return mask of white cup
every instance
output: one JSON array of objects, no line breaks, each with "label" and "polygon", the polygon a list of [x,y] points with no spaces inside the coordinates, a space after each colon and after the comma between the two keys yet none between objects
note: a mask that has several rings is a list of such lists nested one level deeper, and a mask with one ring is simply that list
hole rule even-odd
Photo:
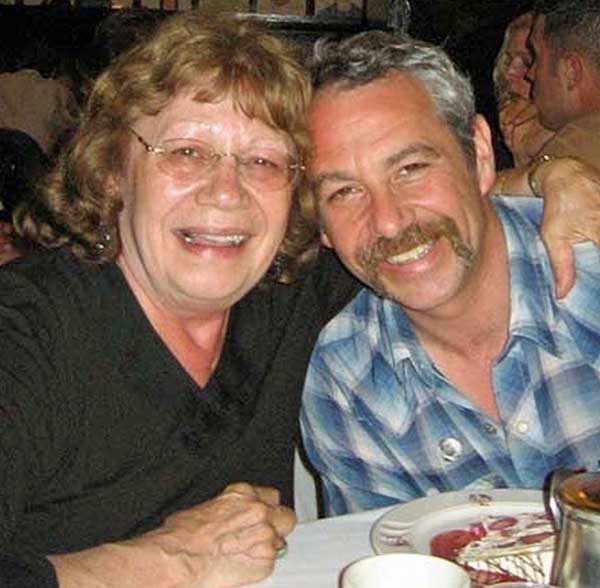
[{"label": "white cup", "polygon": [[341,583],[341,588],[469,588],[471,584],[468,574],[459,566],[447,560],[432,556],[420,554],[398,553],[366,557],[351,564],[342,572]]}]

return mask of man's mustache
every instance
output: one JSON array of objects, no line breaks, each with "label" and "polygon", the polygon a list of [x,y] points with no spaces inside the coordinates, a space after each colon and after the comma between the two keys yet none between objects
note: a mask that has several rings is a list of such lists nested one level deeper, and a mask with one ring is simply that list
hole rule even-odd
[{"label": "man's mustache", "polygon": [[363,249],[359,254],[359,262],[368,273],[372,272],[374,268],[379,262],[411,250],[418,246],[427,244],[446,237],[457,255],[465,264],[470,265],[473,258],[473,250],[466,245],[455,222],[450,218],[446,217],[439,220],[424,224],[414,223],[409,226],[398,235],[392,238],[378,237],[372,245]]}]

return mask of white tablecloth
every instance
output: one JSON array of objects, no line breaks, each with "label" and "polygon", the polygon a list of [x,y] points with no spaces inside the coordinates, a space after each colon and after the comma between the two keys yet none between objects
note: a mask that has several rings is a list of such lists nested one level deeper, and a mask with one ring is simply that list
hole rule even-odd
[{"label": "white tablecloth", "polygon": [[373,554],[369,538],[370,529],[375,520],[384,513],[386,509],[370,511],[330,518],[299,524],[288,538],[288,552],[283,558],[277,561],[274,573],[270,578],[256,585],[266,588],[337,588],[339,576],[343,568],[353,561],[361,557]]}]

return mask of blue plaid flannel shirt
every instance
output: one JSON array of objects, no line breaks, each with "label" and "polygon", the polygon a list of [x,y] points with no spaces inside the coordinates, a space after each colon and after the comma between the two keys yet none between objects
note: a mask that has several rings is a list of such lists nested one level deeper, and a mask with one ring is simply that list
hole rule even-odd
[{"label": "blue plaid flannel shirt", "polygon": [[554,298],[551,268],[536,228],[542,213],[540,200],[520,198],[495,198],[494,205],[504,226],[510,261],[511,309],[509,336],[505,349],[493,367],[493,381],[501,423],[491,420],[444,378],[422,349],[407,318],[399,306],[364,289],[323,330],[313,353],[305,385],[301,424],[308,457],[321,475],[326,513],[337,514],[384,506],[446,491],[469,488],[481,490],[492,487],[542,488],[546,475],[557,466],[597,468],[600,453],[600,250],[591,244],[576,245],[577,279],[575,287],[562,302]]}]

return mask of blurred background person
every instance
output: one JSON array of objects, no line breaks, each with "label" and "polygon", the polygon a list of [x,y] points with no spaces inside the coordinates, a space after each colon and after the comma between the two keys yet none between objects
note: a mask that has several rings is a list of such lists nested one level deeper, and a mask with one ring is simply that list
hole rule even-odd
[{"label": "blurred background person", "polygon": [[544,144],[537,157],[510,170],[504,170],[499,174],[494,191],[498,193],[533,193],[538,195],[543,191],[537,179],[540,169],[548,165],[555,158],[570,157],[597,168],[600,164],[600,45],[597,40],[600,29],[600,0],[536,0],[534,7],[534,21],[527,45],[531,48],[533,61],[527,76],[532,82],[532,99],[542,125],[554,131],[554,135]]},{"label": "blurred background person", "polygon": [[493,76],[500,128],[504,142],[512,154],[514,166],[525,165],[538,155],[543,146],[553,135],[553,131],[545,128],[539,121],[537,110],[531,100],[531,84],[526,75],[532,63],[531,51],[526,44],[533,24],[533,12],[527,12],[514,19],[507,28],[501,48],[495,61]]},{"label": "blurred background person", "polygon": [[79,109],[67,70],[67,56],[61,54],[42,40],[37,40],[25,47],[17,59],[17,69],[0,74],[0,128],[19,130],[29,135],[50,158],[54,157],[61,145],[77,123]]},{"label": "blurred background person", "polygon": [[27,250],[26,244],[17,237],[13,230],[13,216],[19,206],[26,204],[29,200],[36,197],[39,181],[46,175],[51,161],[35,140],[26,133],[15,129],[0,129],[0,265],[12,260],[19,256]]}]

